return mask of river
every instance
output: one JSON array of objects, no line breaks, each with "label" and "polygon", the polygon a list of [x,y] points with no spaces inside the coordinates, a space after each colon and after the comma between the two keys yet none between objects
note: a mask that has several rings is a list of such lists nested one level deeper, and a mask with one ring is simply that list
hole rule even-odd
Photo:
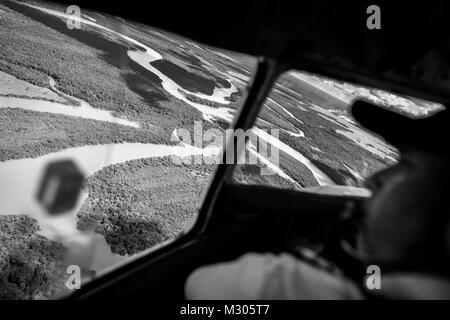
[{"label": "river", "polygon": [[[83,193],[79,198],[77,205],[72,211],[54,218],[48,216],[44,210],[35,199],[37,184],[46,165],[51,161],[66,159],[72,159],[86,176],[91,175],[106,166],[135,159],[173,155],[184,156],[199,154],[210,156],[219,153],[218,148],[209,148],[201,149],[182,144],[176,146],[166,145],[131,143],[96,145],[71,148],[39,157],[0,162],[0,175],[2,179],[0,186],[0,214],[27,214],[36,218],[40,223],[42,235],[62,243],[70,249],[69,262],[75,261],[92,270],[99,271],[126,258],[112,253],[104,238],[97,234],[82,232],[76,229],[76,213],[88,195]],[[230,123],[236,111],[226,106],[230,103],[227,99],[237,90],[229,78],[231,86],[227,88],[216,87],[212,96],[186,90],[149,63],[163,58],[160,54],[151,48],[127,36],[97,24],[94,20],[79,17],[80,22],[105,30],[123,38],[131,44],[141,47],[145,51],[132,49],[128,50],[127,55],[133,61],[161,79],[162,86],[169,95],[186,103],[201,112],[205,120],[220,119]],[[110,111],[93,108],[86,102],[58,91],[54,80],[50,77],[49,82],[52,90],[68,100],[72,99],[78,102],[79,106],[72,106],[59,102],[19,97],[0,96],[0,107],[21,108],[34,111],[54,113],[116,123],[139,128],[139,124],[126,119],[113,116]],[[253,132],[260,138],[274,145],[308,167],[320,185],[335,184],[332,180],[303,155],[278,139],[257,128],[253,128]],[[223,107],[212,107],[188,100],[183,93],[224,105]],[[64,13],[29,4],[22,4],[61,18],[69,17]],[[279,168],[266,162],[277,174],[289,180],[294,181]]]}]

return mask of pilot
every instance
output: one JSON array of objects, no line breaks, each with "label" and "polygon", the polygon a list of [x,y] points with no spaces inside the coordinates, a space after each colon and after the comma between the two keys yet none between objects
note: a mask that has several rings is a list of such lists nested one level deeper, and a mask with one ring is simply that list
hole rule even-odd
[{"label": "pilot", "polygon": [[366,185],[374,194],[363,205],[363,214],[355,247],[355,255],[364,263],[374,266],[378,270],[379,283],[368,281],[369,277],[350,280],[339,271],[332,271],[285,253],[279,255],[247,253],[235,261],[227,262],[201,267],[190,274],[184,287],[187,299],[363,299],[370,298],[395,299],[450,299],[450,193],[450,161],[446,131],[450,123],[449,111],[445,110],[423,119],[412,119],[376,106],[364,101],[356,101],[352,107],[352,115],[364,127],[382,136],[385,140],[398,148],[401,156],[397,164],[375,174],[367,180]]}]

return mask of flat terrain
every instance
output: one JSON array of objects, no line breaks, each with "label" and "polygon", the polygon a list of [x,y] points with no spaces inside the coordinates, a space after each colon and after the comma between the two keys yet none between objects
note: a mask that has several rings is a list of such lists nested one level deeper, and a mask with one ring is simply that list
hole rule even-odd
[{"label": "flat terrain", "polygon": [[[35,8],[12,1],[4,1],[0,6],[0,163],[5,168],[14,160],[38,157],[76,147],[129,142],[174,145],[173,130],[186,129],[193,134],[194,121],[202,121],[203,130],[215,129],[222,134],[230,125],[230,118],[242,103],[255,68],[256,58],[209,48],[181,37],[134,22],[83,10],[83,14],[94,19],[97,26],[84,22],[79,30],[68,30],[64,19],[45,10],[64,12],[65,8],[50,4],[32,3],[43,8]],[[272,175],[260,175],[268,160],[263,157],[253,164],[237,166],[233,179],[238,183],[267,185],[272,187],[298,190],[319,185],[318,174],[339,185],[357,185],[368,175],[396,161],[397,151],[361,128],[348,115],[348,104],[336,95],[290,74],[285,74],[277,81],[256,122],[258,129],[279,129],[279,142],[283,147]],[[168,157],[137,159],[104,167],[84,180],[86,199],[77,213],[77,231],[93,230],[104,237],[113,254],[126,256],[135,254],[178,235],[193,223],[214,169],[214,165],[198,164],[176,164]],[[62,261],[72,249],[38,234],[39,220],[32,219],[33,212],[3,212],[0,203],[0,268],[6,271],[0,275],[0,297],[32,299],[53,297],[61,293],[65,267]],[[110,121],[81,115],[82,110],[107,116]],[[52,103],[53,109],[27,109],[22,106],[45,106]],[[145,58],[144,62],[133,59],[131,53]],[[64,108],[71,108],[72,115],[63,114]],[[343,90],[346,86],[336,82],[334,86]],[[120,119],[128,123],[112,122]],[[6,187],[9,181],[1,181]]]},{"label": "flat terrain", "polygon": [[[6,9],[0,21],[0,41],[2,48],[0,52],[0,70],[33,84],[49,88],[48,79],[49,75],[56,80],[58,89],[65,93],[88,102],[92,107],[113,111],[117,115],[139,122],[143,130],[158,128],[165,131],[166,142],[168,142],[172,131],[176,128],[187,126],[201,119],[201,114],[181,101],[168,98],[161,87],[159,79],[130,60],[127,55],[128,46],[117,39],[110,39],[97,32],[86,30],[69,30],[60,19],[8,1],[8,6],[19,11],[19,13]],[[165,44],[160,40],[159,48]],[[13,34],[10,30],[16,30]]]},{"label": "flat terrain", "polygon": [[[202,114],[182,101],[168,96],[161,86],[161,80],[128,58],[127,52],[133,45],[88,27],[70,32],[63,21],[34,9],[8,1],[5,6],[0,6],[0,102],[5,101],[0,107],[0,161],[35,157],[77,146],[130,142],[170,144],[172,131],[179,128],[191,129],[195,120],[202,120]],[[174,236],[192,221],[207,185],[208,173],[191,168],[169,166],[168,160],[147,159],[106,168],[85,181],[89,197],[79,213],[80,228],[93,228],[104,236],[113,251],[122,254],[133,254]],[[49,298],[61,292],[62,281],[65,275],[64,257],[68,249],[37,234],[37,221],[27,222],[31,228],[13,228],[15,219],[30,219],[25,216],[6,215],[16,212],[0,212],[1,227],[9,229],[0,235],[0,262],[6,278],[1,280],[1,296],[5,298]],[[230,84],[214,72],[214,61],[209,62],[209,70],[201,70],[201,60],[179,50],[174,40],[143,26],[137,25],[120,29],[159,50],[168,58],[170,76],[182,86],[209,95],[217,82],[225,88]],[[112,111],[114,116],[139,123],[138,128],[100,121],[9,107],[8,100],[3,98],[22,98],[24,102],[45,101],[77,107],[80,99],[96,109]],[[21,249],[30,241],[48,243],[39,247],[30,246],[30,260]],[[45,272],[52,273],[53,280],[40,276],[33,280],[28,278],[24,267],[38,275]],[[117,29],[118,22],[108,17],[101,23]],[[206,123],[204,127],[221,129],[224,124]],[[19,256],[20,269],[8,256]],[[207,59],[214,53],[208,52],[203,59]],[[55,81],[55,89],[51,85],[50,78]],[[100,185],[109,185],[111,189],[104,189]],[[152,179],[160,175],[159,183]],[[138,202],[128,202],[143,196]],[[115,184],[120,179],[121,189]],[[178,54],[165,54],[165,50]],[[193,72],[189,81],[189,71]],[[42,261],[37,266],[34,261]],[[12,272],[17,276],[7,276]],[[108,209],[115,206],[116,211]],[[19,235],[13,240],[14,233]],[[46,266],[47,261],[53,265]]]},{"label": "flat terrain", "polygon": [[[152,143],[166,143],[167,137],[156,128],[152,131],[142,130],[136,129],[126,126],[91,120],[80,120],[74,117],[65,116],[48,113],[41,113],[37,116],[35,112],[25,110],[6,108],[0,109],[0,145],[0,161],[24,158],[32,158],[72,147],[113,143],[131,142]],[[39,121],[35,121],[38,117]]]}]

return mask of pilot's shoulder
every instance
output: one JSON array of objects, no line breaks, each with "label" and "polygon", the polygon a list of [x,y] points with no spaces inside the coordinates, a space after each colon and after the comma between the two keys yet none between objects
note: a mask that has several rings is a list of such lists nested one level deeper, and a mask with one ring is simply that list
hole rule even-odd
[{"label": "pilot's shoulder", "polygon": [[353,283],[339,275],[331,273],[301,261],[288,254],[264,254],[248,253],[236,260],[202,267],[194,271],[189,277],[186,283],[186,297],[193,299],[358,299],[362,296],[357,287]]}]

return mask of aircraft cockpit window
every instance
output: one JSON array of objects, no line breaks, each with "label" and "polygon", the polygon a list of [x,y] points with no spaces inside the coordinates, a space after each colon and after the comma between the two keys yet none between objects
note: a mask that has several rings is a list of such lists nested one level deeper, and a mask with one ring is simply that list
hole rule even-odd
[{"label": "aircraft cockpit window", "polygon": [[346,194],[369,196],[369,191],[361,187],[365,178],[384,167],[394,164],[398,158],[398,151],[379,137],[361,127],[352,117],[349,111],[352,102],[356,99],[365,99],[375,104],[412,117],[426,117],[442,109],[442,105],[409,97],[401,96],[380,90],[347,83],[300,71],[289,71],[280,76],[274,85],[260,112],[254,127],[248,131],[245,158],[243,153],[232,178],[239,183],[263,185],[282,188],[334,194]]},{"label": "aircraft cockpit window", "polygon": [[[2,1],[0,7],[0,299],[49,299],[73,292],[87,281],[109,269],[166,243],[194,224],[215,164],[206,160],[220,151],[220,144],[209,146],[214,137],[229,127],[238,106],[245,97],[247,87],[256,66],[256,58],[208,47],[179,36],[119,17],[72,6],[68,7],[46,2],[30,2]],[[206,134],[198,139],[198,129]]]}]

